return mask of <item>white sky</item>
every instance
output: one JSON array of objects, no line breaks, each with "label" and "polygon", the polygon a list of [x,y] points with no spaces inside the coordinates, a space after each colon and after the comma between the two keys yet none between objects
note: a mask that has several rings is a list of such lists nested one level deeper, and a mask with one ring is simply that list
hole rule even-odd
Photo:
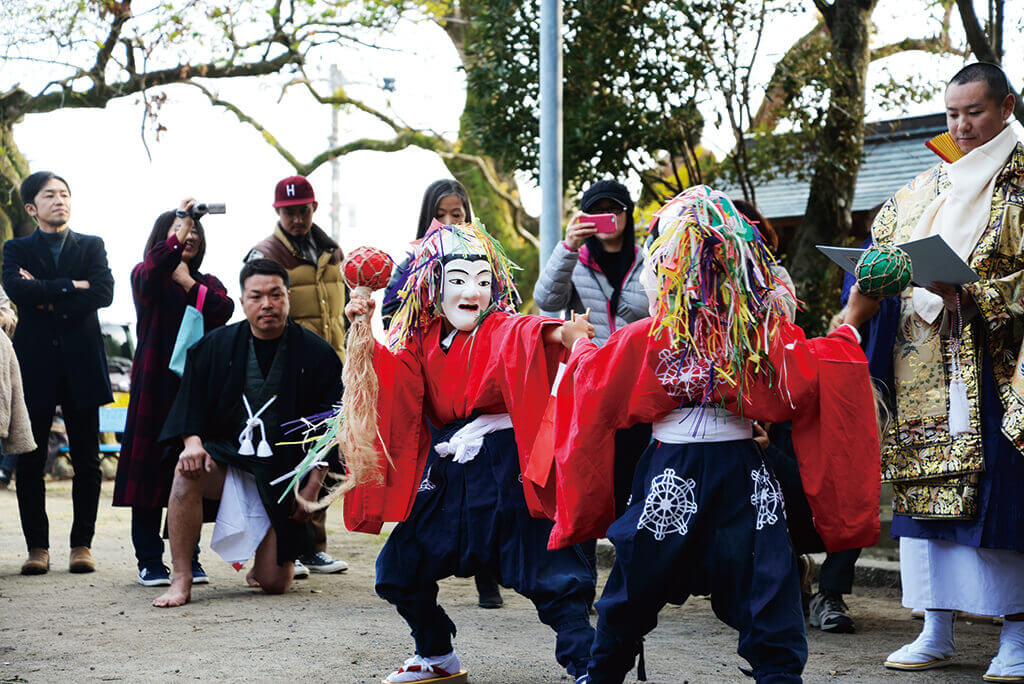
[{"label": "white sky", "polygon": [[[148,135],[152,159],[147,159],[139,134],[143,112],[138,95],[114,101],[104,109],[78,109],[29,116],[15,128],[16,139],[32,170],[49,169],[67,177],[73,191],[72,229],[104,237],[116,283],[114,304],[100,315],[111,322],[135,322],[129,279],[156,216],[190,194],[202,202],[226,202],[229,213],[204,219],[209,244],[203,270],[217,275],[237,298],[237,275],[245,252],[272,230],[276,219],[271,206],[275,182],[294,171],[254,130],[239,123],[230,113],[213,108],[201,93],[187,85],[166,88],[169,100],[160,113],[160,122],[167,128],[158,141]],[[396,78],[396,92],[390,95],[392,107],[406,122],[454,136],[465,99],[464,79],[454,50],[444,33],[430,24],[402,24],[386,41],[404,51],[339,55],[348,92],[383,105],[386,94],[377,87],[384,76]],[[441,160],[431,153],[412,148],[396,153],[357,153],[341,159],[341,245],[347,251],[360,244],[373,244],[399,258],[413,236],[423,189],[433,180],[449,175]],[[330,129],[330,112],[296,87],[279,101],[281,87],[288,77],[278,75],[207,84],[226,99],[243,106],[302,161],[325,149]],[[871,67],[875,81],[884,67],[945,81],[963,61],[912,52]],[[815,16],[809,12],[784,27],[772,26],[758,75],[763,81],[791,39],[812,28]],[[901,37],[907,24],[921,25],[920,17],[907,9],[912,3],[883,0],[875,17],[891,16],[880,28],[876,40],[882,42]],[[1024,46],[1015,39],[1022,9],[1007,6],[1006,39],[1011,78],[1018,84],[1024,76]],[[342,141],[367,136],[391,137],[387,128],[360,115],[341,115]],[[39,80],[39,67],[25,62],[0,62],[0,90]],[[321,203],[315,220],[330,230],[330,167],[326,164],[310,177]],[[731,145],[731,132],[708,128],[704,143],[719,156]],[[534,212],[540,207],[537,189],[523,188],[526,207]],[[909,110],[912,115],[942,111],[941,99]],[[870,104],[868,121],[897,116]]]}]

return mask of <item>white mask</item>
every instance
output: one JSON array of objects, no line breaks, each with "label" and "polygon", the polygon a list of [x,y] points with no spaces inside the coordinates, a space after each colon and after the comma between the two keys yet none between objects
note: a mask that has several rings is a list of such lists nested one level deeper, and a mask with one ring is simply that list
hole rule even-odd
[{"label": "white mask", "polygon": [[459,258],[451,260],[444,266],[442,288],[442,313],[455,329],[462,331],[471,331],[476,327],[482,314],[490,306],[492,293],[492,274],[489,262],[485,259],[468,260]]}]

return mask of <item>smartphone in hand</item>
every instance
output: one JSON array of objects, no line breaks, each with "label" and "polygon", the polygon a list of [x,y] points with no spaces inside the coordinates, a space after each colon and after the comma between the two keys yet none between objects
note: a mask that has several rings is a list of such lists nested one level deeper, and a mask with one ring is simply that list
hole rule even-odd
[{"label": "smartphone in hand", "polygon": [[607,213],[609,214],[598,214],[596,215],[582,214],[580,218],[580,222],[594,223],[597,233],[615,233],[617,229],[615,214]]}]

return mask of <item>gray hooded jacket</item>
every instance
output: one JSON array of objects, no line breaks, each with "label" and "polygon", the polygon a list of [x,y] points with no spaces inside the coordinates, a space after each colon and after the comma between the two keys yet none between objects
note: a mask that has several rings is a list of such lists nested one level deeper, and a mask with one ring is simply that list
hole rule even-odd
[{"label": "gray hooded jacket", "polygon": [[558,242],[537,281],[533,292],[535,302],[539,308],[545,311],[564,311],[567,320],[570,312],[583,313],[590,307],[591,313],[589,320],[595,327],[594,343],[602,345],[614,331],[628,324],[649,316],[647,297],[640,284],[640,275],[643,269],[643,253],[638,247],[633,246],[635,256],[633,264],[624,277],[617,308],[613,316],[610,308],[613,289],[584,244],[577,252],[569,250],[563,242]]}]

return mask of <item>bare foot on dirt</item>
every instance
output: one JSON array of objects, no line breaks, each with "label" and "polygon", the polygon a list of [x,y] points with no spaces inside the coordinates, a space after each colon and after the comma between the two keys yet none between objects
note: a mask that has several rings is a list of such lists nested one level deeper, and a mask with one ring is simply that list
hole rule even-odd
[{"label": "bare foot on dirt", "polygon": [[257,587],[257,588],[261,586],[258,580],[255,578],[254,573],[255,569],[251,569],[247,574],[245,578],[247,584],[251,587]]},{"label": "bare foot on dirt", "polygon": [[156,607],[176,607],[184,605],[190,601],[191,589],[190,585],[182,586],[178,586],[173,583],[166,592],[154,600],[152,605]]}]

